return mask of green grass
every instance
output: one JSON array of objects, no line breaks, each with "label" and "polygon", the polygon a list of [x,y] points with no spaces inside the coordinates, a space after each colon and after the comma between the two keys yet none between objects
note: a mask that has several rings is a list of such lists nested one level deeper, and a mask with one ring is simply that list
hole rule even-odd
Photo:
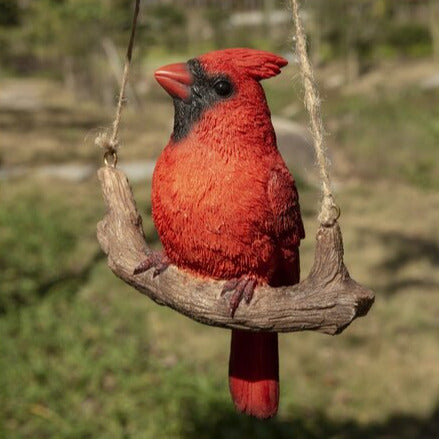
[{"label": "green grass", "polygon": [[335,128],[331,134],[330,143],[339,147],[353,163],[357,171],[364,177],[387,179],[402,181],[424,189],[439,189],[439,124],[439,110],[436,104],[439,98],[439,91],[423,92],[413,89],[408,91],[396,92],[383,91],[379,95],[370,97],[350,96],[340,100],[328,101],[325,111],[329,121]]},{"label": "green grass", "polygon": [[0,313],[20,305],[34,303],[44,294],[59,287],[74,291],[80,284],[97,255],[98,250],[94,240],[94,224],[102,208],[97,204],[90,203],[90,199],[80,197],[85,194],[85,187],[80,185],[76,187],[65,185],[58,185],[40,181],[38,185],[31,185],[20,182],[5,183],[2,188],[4,194],[0,211],[0,249],[0,263],[5,269],[2,273],[2,293],[0,297]]},{"label": "green grass", "polygon": [[[134,433],[141,433],[149,437],[167,437],[175,435],[179,426],[171,418],[177,418],[175,399],[197,384],[189,382],[190,368],[182,367],[162,370],[148,332],[147,315],[144,307],[127,306],[124,301],[117,301],[117,305],[109,300],[109,291],[105,289],[91,298],[85,292],[69,298],[52,296],[41,301],[37,306],[24,308],[14,315],[9,316],[1,322],[1,330],[5,340],[2,350],[2,358],[13,362],[14,367],[3,366],[2,386],[6,400],[2,403],[3,422],[9,437],[67,437],[76,438],[99,437],[129,437]],[[166,395],[172,394],[174,385],[176,394],[166,405]],[[159,428],[161,423],[164,427],[161,433]]]}]

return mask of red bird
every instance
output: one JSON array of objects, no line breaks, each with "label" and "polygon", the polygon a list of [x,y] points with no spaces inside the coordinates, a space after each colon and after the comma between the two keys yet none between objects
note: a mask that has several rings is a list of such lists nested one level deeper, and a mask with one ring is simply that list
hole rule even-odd
[{"label": "red bird", "polygon": [[[155,78],[172,97],[175,110],[174,129],[169,142],[157,162],[152,181],[152,208],[153,218],[164,249],[162,254],[153,253],[134,272],[141,272],[154,266],[158,275],[170,262],[197,275],[227,280],[223,293],[230,292],[230,313],[234,314],[242,299],[250,303],[255,288],[259,283],[273,286],[290,285],[299,282],[299,245],[304,233],[295,183],[278,150],[269,110],[260,80],[277,75],[287,63],[285,59],[268,52],[250,49],[227,49],[209,53],[182,63],[164,66],[155,72]],[[276,333],[253,332],[233,330],[229,366],[229,385],[233,401],[239,411],[261,418],[268,418],[276,415],[279,396],[278,359],[278,337]]]}]

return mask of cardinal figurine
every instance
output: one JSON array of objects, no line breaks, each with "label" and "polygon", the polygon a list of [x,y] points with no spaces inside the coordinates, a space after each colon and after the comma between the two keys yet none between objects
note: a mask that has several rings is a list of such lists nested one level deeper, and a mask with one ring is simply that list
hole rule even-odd
[{"label": "cardinal figurine", "polygon": [[[244,48],[237,48],[211,52],[182,63],[171,64],[160,68],[155,72],[155,78],[173,99],[175,112],[173,132],[156,165],[152,185],[152,214],[164,251],[151,253],[136,269],[135,274],[154,267],[156,276],[172,263],[196,276],[226,280],[223,292],[229,301],[231,317],[241,307],[251,303],[256,286],[267,284],[274,287],[299,283],[299,244],[304,235],[297,190],[293,179],[278,150],[269,108],[260,81],[278,75],[287,62],[284,58],[268,52]],[[238,411],[260,418],[270,418],[276,414],[279,400],[278,333],[232,330],[229,366],[229,385],[232,398]]]}]

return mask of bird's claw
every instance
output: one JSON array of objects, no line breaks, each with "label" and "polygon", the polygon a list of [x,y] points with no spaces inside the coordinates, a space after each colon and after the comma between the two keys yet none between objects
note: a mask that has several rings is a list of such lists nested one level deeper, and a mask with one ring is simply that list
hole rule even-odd
[{"label": "bird's claw", "polygon": [[255,278],[247,276],[244,276],[240,278],[235,278],[230,280],[226,282],[221,292],[221,296],[228,292],[233,291],[232,295],[229,302],[230,314],[232,318],[243,298],[248,305],[251,301],[252,297],[257,284],[257,282]]},{"label": "bird's claw", "polygon": [[136,275],[144,272],[154,267],[153,279],[166,270],[170,264],[170,261],[164,253],[155,251],[150,251],[147,255],[146,259],[144,260],[134,269],[133,274]]}]

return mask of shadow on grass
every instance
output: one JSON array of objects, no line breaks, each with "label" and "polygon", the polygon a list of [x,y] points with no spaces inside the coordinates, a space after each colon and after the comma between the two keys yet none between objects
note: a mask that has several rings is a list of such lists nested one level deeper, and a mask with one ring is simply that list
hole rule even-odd
[{"label": "shadow on grass", "polygon": [[394,231],[390,232],[383,232],[366,230],[362,230],[362,234],[374,234],[374,239],[378,239],[386,249],[387,253],[387,257],[377,268],[386,274],[389,280],[380,290],[389,295],[395,294],[407,288],[412,287],[426,289],[439,289],[439,283],[432,278],[417,276],[406,276],[394,275],[397,273],[403,273],[403,270],[411,264],[420,261],[426,261],[432,266],[432,270],[437,270],[439,267],[439,242],[433,238],[428,240],[424,238],[407,235],[403,233]]},{"label": "shadow on grass", "polygon": [[24,306],[28,306],[39,302],[44,297],[54,293],[59,295],[61,291],[73,297],[80,288],[88,283],[90,278],[91,273],[98,263],[106,258],[105,254],[99,249],[94,253],[86,264],[77,269],[59,272],[57,275],[43,279],[36,286],[32,293],[24,293],[19,287],[0,297],[0,317],[9,311],[17,309]]},{"label": "shadow on grass", "polygon": [[421,259],[426,259],[434,266],[439,267],[439,242],[435,242],[433,239],[429,240],[405,235],[399,232],[380,232],[378,235],[386,247],[389,247],[393,250],[393,254],[388,259],[383,266],[384,269],[391,271],[397,270],[402,268],[410,262]]},{"label": "shadow on grass", "polygon": [[55,289],[66,289],[66,285],[73,286],[72,290],[76,291],[87,284],[89,281],[91,273],[98,263],[106,259],[106,256],[99,248],[91,257],[86,264],[78,269],[61,273],[57,276],[51,278],[40,284],[36,290],[37,297],[42,297],[49,293]]},{"label": "shadow on grass", "polygon": [[423,418],[408,414],[395,414],[383,423],[374,423],[362,425],[355,421],[333,421],[322,412],[308,412],[298,411],[289,419],[285,420],[277,418],[266,421],[262,421],[235,413],[232,408],[218,403],[202,408],[202,415],[196,408],[197,404],[189,404],[185,411],[186,429],[182,437],[189,439],[234,439],[242,438],[267,439],[271,438],[288,439],[395,439],[439,439],[439,403],[430,417]]}]

